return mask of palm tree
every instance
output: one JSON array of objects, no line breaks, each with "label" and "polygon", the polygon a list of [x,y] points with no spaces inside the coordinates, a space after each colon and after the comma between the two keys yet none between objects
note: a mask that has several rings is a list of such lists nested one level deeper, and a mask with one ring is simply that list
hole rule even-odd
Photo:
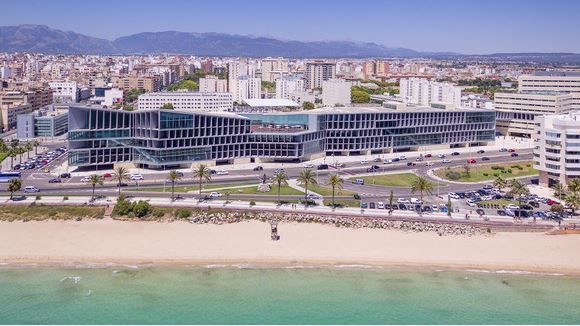
[{"label": "palm tree", "polygon": [[22,185],[22,180],[18,178],[14,178],[9,180],[8,190],[10,193],[10,200],[14,199],[13,198],[13,193],[20,190]]},{"label": "palm tree", "polygon": [[428,180],[424,177],[418,176],[411,182],[411,192],[414,193],[418,191],[420,192],[420,197],[421,203],[423,200],[423,194],[424,192],[430,195],[432,194],[433,184]]},{"label": "palm tree", "polygon": [[124,167],[120,166],[114,169],[113,178],[117,183],[119,197],[121,194],[121,185],[124,181],[128,181],[130,177],[130,175],[128,169]]},{"label": "palm tree", "polygon": [[211,180],[211,170],[204,164],[200,164],[195,168],[193,170],[193,174],[194,178],[198,179],[199,183],[199,191],[200,197],[199,197],[201,200],[202,188],[202,183],[205,182],[210,182]]},{"label": "palm tree", "polygon": [[7,152],[8,150],[8,146],[7,146],[5,141],[3,140],[5,139],[0,138],[0,152]]},{"label": "palm tree", "polygon": [[568,190],[572,191],[573,192],[580,192],[580,179],[573,179],[569,181],[567,185],[568,185]]},{"label": "palm tree", "polygon": [[316,181],[314,172],[310,169],[303,169],[305,170],[301,171],[297,178],[298,184],[304,187],[305,189],[305,204],[307,208],[308,202],[308,185],[311,184],[316,184]]},{"label": "palm tree", "polygon": [[393,211],[394,199],[394,193],[392,189],[391,188],[388,199],[389,200],[389,204],[390,210],[389,208],[389,213],[390,215]]},{"label": "palm tree", "polygon": [[33,142],[32,141],[35,151],[35,155],[38,155],[37,151],[39,146],[40,146],[41,143],[39,143],[41,142],[35,139]]},{"label": "palm tree", "polygon": [[26,150],[24,146],[21,146],[17,147],[17,152],[19,155],[19,161],[21,165],[22,163],[22,153],[23,155],[26,151]]},{"label": "palm tree", "polygon": [[521,204],[521,196],[529,194],[529,190],[527,186],[516,179],[514,179],[510,181],[510,191],[513,196],[518,196],[518,202],[520,206]]},{"label": "palm tree", "polygon": [[27,154],[27,158],[30,159],[30,153],[32,150],[34,146],[33,145],[31,142],[27,142],[24,146],[25,151],[26,149]]},{"label": "palm tree", "polygon": [[283,171],[278,171],[274,173],[272,181],[273,183],[277,184],[278,188],[278,202],[281,203],[280,196],[281,185],[286,185],[288,181],[288,178],[285,172]]},{"label": "palm tree", "polygon": [[95,195],[95,191],[96,185],[103,185],[103,178],[102,176],[97,174],[94,174],[89,177],[89,182],[92,186],[92,196],[94,199]]},{"label": "palm tree", "polygon": [[15,168],[14,167],[14,159],[15,159],[17,155],[17,151],[15,149],[11,148],[8,151],[8,155],[10,156],[11,160],[11,169]]},{"label": "palm tree", "polygon": [[328,183],[332,188],[332,206],[334,209],[335,205],[335,188],[337,188],[341,190],[343,186],[343,179],[338,176],[338,174],[334,173],[335,174],[330,174],[329,178]]},{"label": "palm tree", "polygon": [[176,170],[173,170],[168,173],[168,177],[171,182],[172,195],[171,197],[173,202],[175,200],[174,191],[174,187],[176,182],[182,179],[182,175],[177,172]]},{"label": "palm tree", "polygon": [[565,196],[566,189],[565,186],[558,182],[554,185],[552,187],[554,190],[554,196],[561,198],[561,196]]},{"label": "palm tree", "polygon": [[580,195],[576,192],[570,192],[565,196],[565,200],[566,204],[568,204],[572,210],[572,215],[574,215],[576,210],[580,208]]},{"label": "palm tree", "polygon": [[494,179],[493,183],[494,187],[495,187],[501,192],[503,188],[505,188],[507,185],[507,181],[499,175]]}]

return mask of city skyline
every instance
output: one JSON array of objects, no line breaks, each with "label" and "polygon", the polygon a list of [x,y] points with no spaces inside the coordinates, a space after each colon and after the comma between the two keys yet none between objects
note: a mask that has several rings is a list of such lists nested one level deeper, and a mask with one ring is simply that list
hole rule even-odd
[{"label": "city skyline", "polygon": [[[145,32],[175,31],[188,32],[209,32],[270,37],[283,40],[314,41],[343,40],[361,42],[372,42],[390,47],[399,47],[431,52],[454,52],[464,54],[543,52],[569,52],[580,53],[580,45],[566,41],[574,38],[574,32],[580,28],[580,3],[566,0],[552,1],[549,6],[539,1],[487,1],[484,8],[479,4],[452,0],[432,2],[424,1],[396,2],[370,1],[364,6],[352,3],[308,3],[301,0],[289,3],[272,3],[256,1],[249,4],[232,2],[218,4],[174,1],[160,13],[158,3],[147,1],[129,1],[118,3],[105,0],[97,6],[80,3],[73,6],[65,0],[46,2],[32,0],[6,3],[2,6],[14,15],[5,16],[1,25],[42,24],[57,29],[72,31],[90,36],[111,40],[121,36]],[[555,19],[559,24],[548,24]],[[38,10],[30,11],[31,6]]]}]

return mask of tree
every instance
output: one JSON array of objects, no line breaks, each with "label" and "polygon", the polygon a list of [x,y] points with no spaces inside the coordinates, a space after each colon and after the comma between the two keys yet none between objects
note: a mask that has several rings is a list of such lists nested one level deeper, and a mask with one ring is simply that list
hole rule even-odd
[{"label": "tree", "polygon": [[25,149],[27,153],[27,158],[30,159],[30,153],[34,147],[32,143],[33,142],[27,142],[24,146]]},{"label": "tree", "polygon": [[341,190],[343,186],[343,180],[338,174],[334,173],[330,174],[329,178],[328,183],[332,188],[332,207],[335,207],[335,190],[337,187],[340,191]]},{"label": "tree", "polygon": [[306,110],[310,110],[315,109],[315,107],[314,103],[308,101],[304,101],[302,104],[303,109]]},{"label": "tree", "polygon": [[370,101],[370,94],[358,88],[354,87],[353,88],[351,92],[351,99],[352,103],[369,103]]},{"label": "tree", "polygon": [[560,204],[554,204],[550,207],[550,211],[552,212],[560,215],[560,217],[563,216],[564,212],[564,207]]},{"label": "tree", "polygon": [[493,183],[494,187],[495,187],[500,191],[507,186],[507,182],[505,179],[498,175],[494,180]]},{"label": "tree", "polygon": [[168,177],[171,182],[172,195],[171,196],[172,201],[176,200],[175,199],[174,192],[175,183],[180,180],[181,180],[182,176],[175,170],[173,170],[168,173]]},{"label": "tree", "polygon": [[172,103],[166,103],[162,105],[161,108],[161,109],[170,110],[174,109],[174,107]]},{"label": "tree", "polygon": [[389,208],[389,213],[390,215],[393,211],[394,199],[394,193],[392,189],[391,188],[388,199],[389,200],[389,204],[390,210]]},{"label": "tree", "polygon": [[447,214],[450,218],[451,217],[452,205],[451,198],[448,197],[447,210]]},{"label": "tree", "polygon": [[121,194],[121,184],[124,182],[129,180],[130,176],[128,169],[124,167],[121,166],[114,169],[113,178],[117,183],[119,197]]},{"label": "tree", "polygon": [[568,190],[574,192],[580,192],[580,179],[573,179],[568,182]]},{"label": "tree", "polygon": [[509,184],[511,194],[518,197],[518,202],[520,206],[521,204],[521,197],[529,194],[529,191],[528,186],[516,179],[514,179],[510,181],[510,186]]},{"label": "tree", "polygon": [[13,194],[21,189],[22,184],[22,180],[18,178],[12,178],[14,179],[10,179],[8,186],[8,190],[10,193],[10,200],[14,199],[13,198]]},{"label": "tree", "polygon": [[261,82],[261,88],[264,89],[271,91],[275,91],[276,87],[276,84],[274,82],[262,81]]},{"label": "tree", "polygon": [[565,201],[567,205],[568,204],[572,210],[572,214],[574,215],[576,210],[580,208],[580,197],[578,193],[574,191],[573,192],[569,192],[565,197]]},{"label": "tree", "polygon": [[23,144],[23,146],[19,146],[17,149],[17,152],[19,156],[19,163],[22,164],[22,156],[25,152],[26,154],[26,150],[24,146]]},{"label": "tree", "polygon": [[464,165],[463,168],[464,172],[463,174],[465,178],[469,178],[471,176],[470,172],[471,168],[469,165]]},{"label": "tree", "polygon": [[102,176],[97,174],[94,174],[89,177],[89,183],[91,184],[92,188],[92,196],[94,199],[95,195],[95,191],[96,185],[103,185],[103,178]]},{"label": "tree", "polygon": [[125,91],[124,97],[125,101],[129,102],[133,102],[138,99],[138,96],[145,93],[144,89],[136,88],[134,88],[127,91]]},{"label": "tree", "polygon": [[8,147],[4,139],[2,138],[0,138],[0,152],[6,152],[8,151]]},{"label": "tree", "polygon": [[181,89],[185,89],[191,91],[198,89],[198,85],[195,81],[188,79],[184,79],[180,81],[171,85],[167,88],[170,91],[176,91]]},{"label": "tree", "polygon": [[566,189],[565,186],[558,182],[554,185],[552,187],[554,190],[554,196],[557,197],[565,196]]},{"label": "tree", "polygon": [[8,155],[10,156],[11,160],[11,169],[15,168],[14,167],[14,159],[16,158],[17,154],[17,150],[12,148],[11,147],[8,151]]},{"label": "tree", "polygon": [[414,179],[411,183],[411,192],[414,193],[418,191],[420,192],[420,200],[423,201],[423,193],[426,193],[430,195],[432,194],[433,184],[428,180],[424,177],[418,176],[414,178]]},{"label": "tree", "polygon": [[147,215],[151,212],[151,206],[148,201],[139,200],[139,201],[135,203],[132,207],[132,211],[137,217],[141,218]]},{"label": "tree", "polygon": [[33,142],[32,141],[35,151],[35,155],[38,155],[37,151],[39,146],[40,146],[41,143],[39,143],[41,142],[35,139]]},{"label": "tree", "polygon": [[301,171],[297,178],[298,184],[304,187],[305,189],[305,204],[307,207],[308,203],[308,185],[311,184],[316,184],[315,174],[314,174],[313,170],[309,169],[303,169],[305,170]]},{"label": "tree", "polygon": [[201,200],[202,188],[202,183],[205,182],[210,182],[211,180],[211,170],[204,164],[200,164],[195,168],[193,170],[193,174],[194,178],[198,179],[199,183],[199,191],[200,197],[199,197]]},{"label": "tree", "polygon": [[278,202],[281,203],[280,198],[280,194],[281,186],[287,184],[288,178],[285,172],[283,171],[278,171],[274,173],[272,181],[273,183],[277,184],[278,188]]}]

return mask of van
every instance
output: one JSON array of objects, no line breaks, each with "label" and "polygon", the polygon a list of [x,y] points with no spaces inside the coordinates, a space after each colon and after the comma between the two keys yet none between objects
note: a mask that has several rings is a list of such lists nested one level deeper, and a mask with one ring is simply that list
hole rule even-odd
[{"label": "van", "polygon": [[36,187],[34,186],[27,186],[24,188],[24,192],[27,193],[33,193],[41,191]]},{"label": "van", "polygon": [[377,207],[379,209],[385,209],[385,206],[383,202],[378,202]]},{"label": "van", "polygon": [[354,184],[363,185],[364,185],[364,179],[355,179],[353,182]]}]

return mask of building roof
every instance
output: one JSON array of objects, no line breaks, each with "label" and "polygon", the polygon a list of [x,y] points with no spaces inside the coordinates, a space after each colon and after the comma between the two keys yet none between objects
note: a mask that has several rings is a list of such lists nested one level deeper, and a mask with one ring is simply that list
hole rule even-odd
[{"label": "building roof", "polygon": [[285,99],[246,99],[242,101],[251,107],[299,107],[299,104],[291,100]]}]

